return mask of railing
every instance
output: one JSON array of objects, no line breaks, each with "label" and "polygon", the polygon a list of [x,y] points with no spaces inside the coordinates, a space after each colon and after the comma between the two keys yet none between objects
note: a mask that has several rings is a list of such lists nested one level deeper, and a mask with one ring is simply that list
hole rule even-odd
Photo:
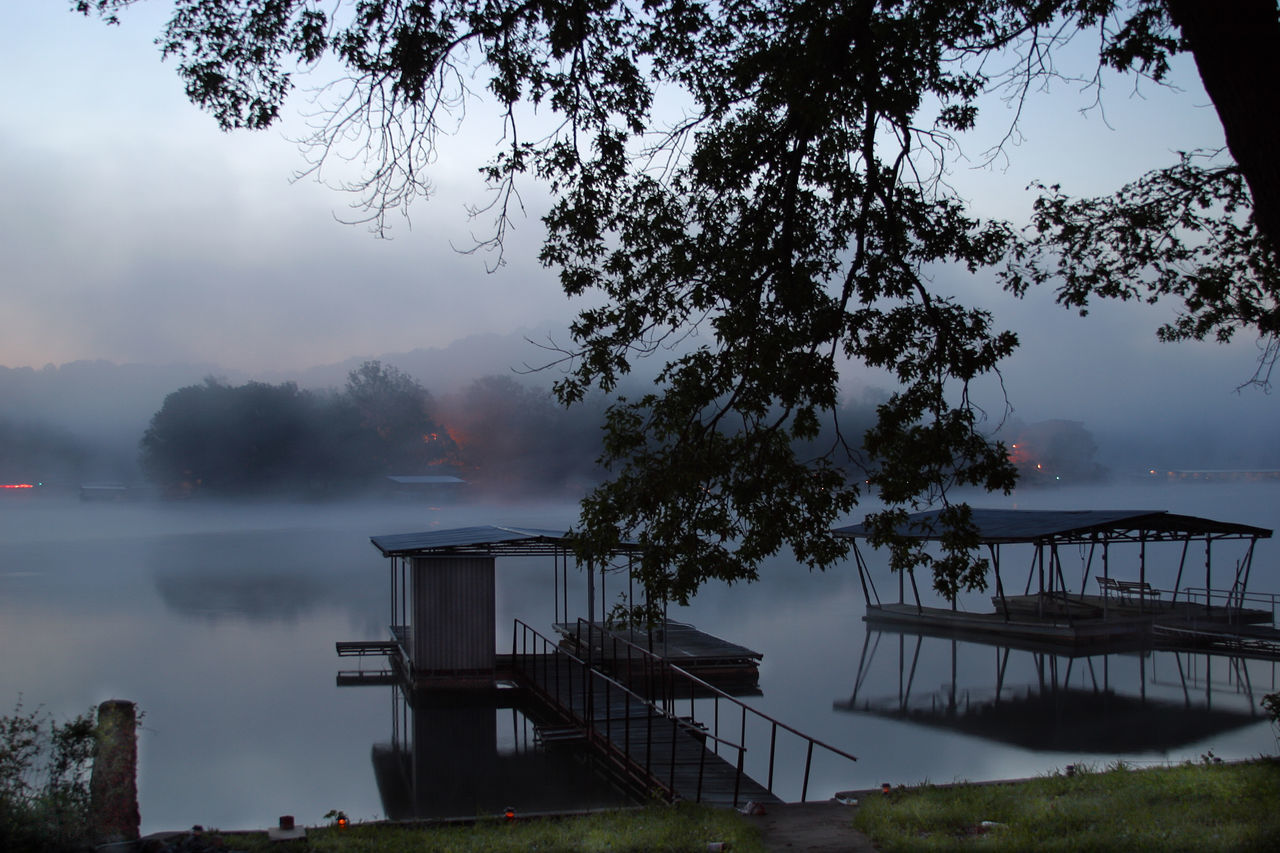
[{"label": "railing", "polygon": [[1218,603],[1229,609],[1242,610],[1248,605],[1257,605],[1257,610],[1269,610],[1272,615],[1272,624],[1276,623],[1277,606],[1280,602],[1280,594],[1252,592],[1242,592],[1238,590],[1218,590],[1196,587],[1190,587],[1182,589],[1182,594],[1186,602],[1208,606]]},{"label": "railing", "polygon": [[701,699],[712,703],[712,726],[709,733],[720,744],[721,704],[728,704],[730,721],[737,715],[738,737],[746,750],[748,718],[763,722],[769,734],[766,788],[773,792],[779,730],[797,738],[806,745],[805,764],[801,784],[801,802],[806,801],[815,746],[849,761],[857,761],[856,757],[810,736],[746,704],[704,680],[638,645],[602,627],[579,618],[576,630],[579,644],[585,632],[589,654],[593,657],[598,645],[603,663],[612,666],[616,672],[625,664],[625,680],[634,687],[638,677],[641,691],[670,716],[679,716],[678,707],[687,700],[690,720],[695,716],[695,701]]},{"label": "railing", "polygon": [[[677,792],[675,777],[678,737],[681,732],[699,740],[713,740],[715,749],[737,750],[734,802],[737,806],[746,748],[704,731],[690,721],[679,718],[592,666],[592,662],[571,654],[517,618],[513,635],[512,655],[514,667],[583,730],[588,740],[605,754],[620,770],[648,784],[657,784],[667,799],[674,799],[677,793],[688,797],[688,792]],[[657,771],[653,745],[655,728],[671,727],[671,745],[666,779]],[[632,721],[641,718],[646,728],[642,756],[632,743]],[[694,801],[702,801],[706,750],[701,747]],[[611,736],[614,721],[624,724],[622,742],[618,743]],[[614,716],[614,699],[620,700],[622,714]],[[598,716],[597,703],[603,705],[603,716]]]}]

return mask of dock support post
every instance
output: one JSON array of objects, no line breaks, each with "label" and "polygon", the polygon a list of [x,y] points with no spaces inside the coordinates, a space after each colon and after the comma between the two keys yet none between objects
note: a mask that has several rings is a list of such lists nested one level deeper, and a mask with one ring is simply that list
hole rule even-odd
[{"label": "dock support post", "polygon": [[1036,543],[1036,560],[1038,568],[1038,584],[1037,609],[1037,616],[1043,618],[1044,596],[1045,591],[1044,578],[1044,552],[1042,543]]},{"label": "dock support post", "polygon": [[[1109,542],[1104,539],[1103,546],[1103,553],[1102,557],[1103,565],[1103,578],[1109,580]],[[1104,620],[1107,618],[1109,597],[1107,589],[1105,587],[1102,591],[1103,615]]]},{"label": "dock support post", "polygon": [[1000,571],[1000,552],[998,546],[990,543],[988,547],[994,572],[996,583],[997,595],[1000,601],[1004,616],[1005,622],[1009,621],[1009,612],[1007,600],[1005,596]]},{"label": "dock support post", "polygon": [[1189,532],[1184,539],[1183,545],[1173,592],[1170,603],[1172,605],[1176,604],[1178,594],[1180,590],[1181,580],[1191,539],[1191,535]]},{"label": "dock support post", "polygon": [[1082,601],[1087,592],[1087,584],[1091,570],[1097,543],[1097,534],[1094,533],[1089,548],[1088,557],[1083,571],[1080,591]]},{"label": "dock support post", "polygon": [[[1146,533],[1144,530],[1140,538],[1140,576],[1139,581],[1143,585],[1142,589],[1145,590],[1146,579],[1145,575],[1146,561]],[[1140,592],[1138,596],[1139,602],[1139,614],[1143,613],[1146,596],[1145,592]]]},{"label": "dock support post", "polygon": [[1211,560],[1211,546],[1212,540],[1206,536],[1205,545],[1205,586],[1206,596],[1205,611],[1206,615],[1212,612]]},{"label": "dock support post", "polygon": [[588,604],[588,620],[589,624],[594,625],[596,620],[595,615],[594,560],[589,560],[587,566],[588,592],[587,590]]}]

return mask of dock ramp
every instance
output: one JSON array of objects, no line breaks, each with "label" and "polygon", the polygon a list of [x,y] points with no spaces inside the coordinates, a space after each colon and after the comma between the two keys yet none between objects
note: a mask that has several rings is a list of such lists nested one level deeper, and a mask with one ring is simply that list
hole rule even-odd
[{"label": "dock ramp", "polygon": [[[856,757],[811,738],[747,706],[726,693],[618,636],[598,635],[583,642],[587,659],[568,651],[524,623],[516,619],[512,655],[513,670],[521,682],[557,710],[564,722],[547,740],[567,739],[572,729],[614,764],[615,769],[646,789],[659,792],[668,800],[688,800],[735,808],[748,802],[775,803],[783,801],[774,791],[779,735],[795,738],[806,751],[799,799],[807,799],[809,778],[815,747],[852,762]],[[754,778],[746,772],[749,734],[757,739],[763,779]],[[709,726],[699,722],[692,713],[698,701],[713,708]],[[577,628],[583,638],[601,629],[583,621]],[[595,653],[607,647],[608,653],[597,658]]]}]

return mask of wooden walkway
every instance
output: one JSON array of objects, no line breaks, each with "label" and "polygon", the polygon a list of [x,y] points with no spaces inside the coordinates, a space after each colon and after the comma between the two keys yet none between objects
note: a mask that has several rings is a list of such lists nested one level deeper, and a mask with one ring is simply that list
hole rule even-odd
[{"label": "wooden walkway", "polygon": [[661,660],[674,665],[733,695],[759,694],[759,664],[763,656],[758,652],[701,631],[691,625],[668,621],[649,630],[613,626],[579,620],[575,623],[556,623],[551,627],[562,639],[561,646],[578,657],[602,664],[616,674],[630,664],[634,649],[642,649]]},{"label": "wooden walkway", "polygon": [[1211,633],[1224,641],[1231,636],[1271,631],[1272,612],[1264,610],[1164,600],[1155,597],[1033,594],[993,598],[994,611],[976,612],[891,602],[867,607],[863,620],[878,627],[901,628],[930,635],[989,636],[1010,642],[1039,642],[1083,648],[1104,647],[1116,649],[1150,645],[1155,637],[1190,636],[1197,632]]},{"label": "wooden walkway", "polygon": [[740,745],[717,739],[692,720],[670,716],[621,684],[562,652],[515,657],[514,668],[521,681],[557,709],[566,720],[566,726],[542,732],[543,741],[549,747],[566,740],[583,739],[602,751],[617,768],[649,790],[663,790],[669,797],[729,807],[752,802],[777,803],[782,801],[761,784],[738,770]]},{"label": "wooden walkway", "polygon": [[1171,650],[1190,650],[1199,649],[1212,650],[1240,657],[1274,661],[1280,660],[1280,630],[1270,626],[1252,625],[1226,626],[1210,623],[1203,625],[1153,625],[1153,633],[1158,645]]},{"label": "wooden walkway", "polygon": [[581,620],[577,623],[555,623],[553,629],[578,649],[585,649],[586,643],[582,635],[588,634],[597,655],[612,653],[609,641],[613,637],[647,650],[658,657],[687,670],[706,665],[739,665],[756,667],[764,655],[760,653],[704,632],[691,625],[668,621],[648,631],[627,627],[611,627],[598,622],[592,623]]}]

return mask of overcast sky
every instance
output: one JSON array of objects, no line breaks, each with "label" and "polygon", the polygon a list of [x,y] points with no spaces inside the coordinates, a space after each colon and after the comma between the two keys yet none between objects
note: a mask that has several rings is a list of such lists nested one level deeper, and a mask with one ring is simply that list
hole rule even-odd
[{"label": "overcast sky", "polygon": [[[154,363],[200,362],[248,372],[281,371],[422,347],[442,347],[473,332],[508,334],[570,319],[571,311],[551,274],[537,265],[539,193],[527,187],[531,213],[508,242],[506,267],[489,275],[484,258],[458,254],[478,226],[468,221],[464,205],[484,200],[472,155],[496,137],[496,127],[481,105],[471,110],[478,127],[446,147],[434,174],[437,197],[414,208],[412,228],[397,221],[394,240],[377,240],[361,227],[339,224],[348,199],[314,182],[289,180],[304,161],[282,131],[225,134],[186,101],[171,64],[162,64],[153,42],[163,23],[167,5],[153,0],[125,13],[119,28],[73,15],[58,0],[8,0],[0,45],[0,70],[5,78],[0,113],[0,189],[3,193],[0,366],[37,366],[83,359]],[[1022,337],[1023,348],[1004,371],[1019,414],[1035,417],[1150,417],[1154,408],[1176,417],[1246,418],[1271,428],[1277,403],[1267,397],[1231,393],[1254,368],[1255,344],[1247,335],[1234,346],[1158,344],[1153,331],[1168,314],[1160,309],[1102,304],[1085,320],[1054,306],[1047,292],[1018,303],[997,292],[989,277],[971,280],[943,271],[937,285],[989,305]],[[982,214],[1024,219],[1032,201],[1024,186],[1034,177],[1079,193],[1105,192],[1153,167],[1174,163],[1176,150],[1221,145],[1221,129],[1189,63],[1174,78],[1186,91],[1170,92],[1148,84],[1134,95],[1132,78],[1113,78],[1104,92],[1104,110],[1080,114],[1094,96],[1062,83],[1050,96],[1033,98],[1022,122],[1023,140],[996,169],[975,170],[958,160],[952,181]],[[995,102],[988,110],[990,134],[1005,125]],[[992,137],[966,143],[974,159]],[[852,376],[850,389],[883,380]]]}]

